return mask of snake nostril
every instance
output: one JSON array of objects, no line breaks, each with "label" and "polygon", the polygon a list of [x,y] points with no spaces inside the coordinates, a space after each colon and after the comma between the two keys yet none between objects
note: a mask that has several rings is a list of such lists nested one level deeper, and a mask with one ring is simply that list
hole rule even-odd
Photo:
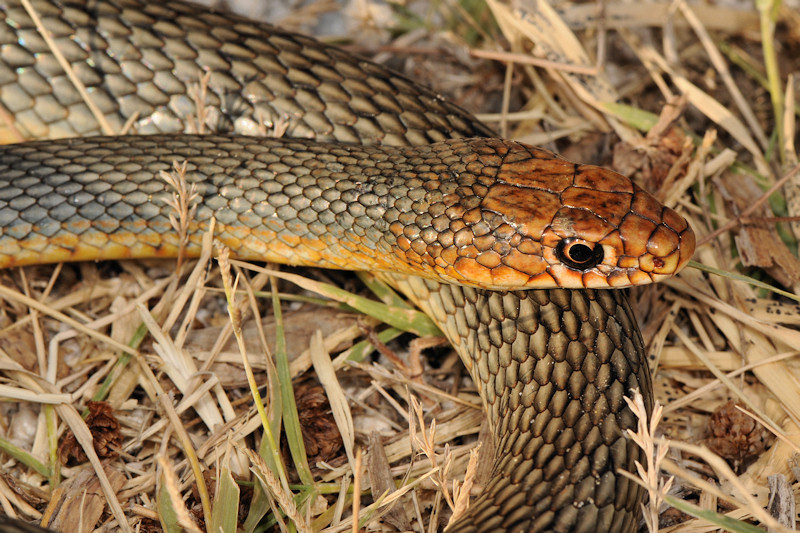
[{"label": "snake nostril", "polygon": [[603,261],[604,256],[603,247],[598,244],[588,242],[573,238],[567,238],[560,241],[556,248],[556,257],[567,266],[577,270],[586,271],[594,267]]}]

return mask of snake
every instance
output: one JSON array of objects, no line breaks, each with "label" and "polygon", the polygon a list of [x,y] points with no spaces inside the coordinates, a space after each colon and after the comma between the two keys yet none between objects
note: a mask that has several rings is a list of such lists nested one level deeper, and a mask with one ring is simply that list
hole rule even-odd
[{"label": "snake", "polygon": [[[677,273],[692,256],[696,240],[685,219],[626,178],[602,167],[571,163],[544,149],[497,138],[492,130],[467,111],[397,72],[315,39],[224,12],[174,0],[165,4],[134,0],[31,0],[53,43],[46,42],[30,12],[17,0],[0,4],[0,98],[8,128],[27,141],[0,146],[0,264],[2,268],[55,262],[156,257],[195,256],[213,218],[215,238],[242,259],[377,272],[436,322],[465,364],[484,405],[493,447],[491,476],[466,510],[448,526],[448,532],[634,532],[646,490],[620,472],[634,472],[643,452],[624,433],[638,423],[625,399],[638,389],[649,407],[654,396],[642,338],[624,287],[654,282]],[[197,194],[184,246],[172,223],[171,191],[162,174],[178,171]],[[52,51],[54,44],[81,84],[74,83]],[[115,132],[129,127],[136,135],[109,135]]]}]

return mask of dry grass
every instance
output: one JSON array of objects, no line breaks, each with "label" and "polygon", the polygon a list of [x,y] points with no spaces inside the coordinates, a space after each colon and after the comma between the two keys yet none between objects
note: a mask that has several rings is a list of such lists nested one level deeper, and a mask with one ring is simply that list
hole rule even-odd
[{"label": "dry grass", "polygon": [[[475,439],[481,419],[476,396],[452,353],[420,375],[415,362],[395,367],[388,356],[399,332],[375,319],[343,312],[358,305],[357,295],[335,292],[325,284],[353,287],[353,278],[337,273],[311,271],[305,281],[280,273],[282,319],[261,318],[269,308],[271,271],[233,261],[220,270],[212,260],[210,233],[199,261],[103,264],[31,268],[0,273],[0,395],[7,399],[0,414],[0,508],[7,514],[36,520],[79,493],[59,496],[49,490],[91,467],[105,496],[100,523],[108,530],[153,530],[156,512],[172,509],[176,523],[222,523],[214,507],[235,511],[240,503],[251,510],[247,531],[270,509],[280,516],[276,527],[288,532],[287,515],[301,531],[375,530],[393,505],[413,510],[415,531],[435,531],[444,506],[461,513],[470,486],[480,478]],[[411,59],[393,63],[489,120],[503,135],[556,150],[575,160],[602,163],[632,176],[689,219],[698,236],[697,264],[668,283],[632,292],[664,417],[644,415],[636,439],[651,455],[642,477],[652,496],[645,514],[650,530],[709,531],[722,527],[747,531],[740,519],[782,529],[763,510],[770,496],[767,477],[777,475],[794,481],[800,433],[800,310],[796,301],[800,279],[797,249],[800,183],[796,169],[796,103],[800,15],[765,0],[746,13],[713,4],[699,6],[684,2],[567,4],[521,12],[495,0],[473,6],[449,0],[420,16],[374,10],[354,25],[352,49],[384,60]],[[320,441],[333,441],[336,427],[346,445],[332,454],[309,457],[298,433],[281,445],[280,427],[323,416],[319,406],[291,405],[279,385],[313,365],[334,405],[328,426],[312,428]],[[105,399],[115,408],[124,438],[119,460],[104,463],[92,447],[90,431],[77,409],[91,399]],[[381,434],[390,478],[403,480],[400,490],[369,495],[359,458],[371,432]],[[192,195],[177,170],[167,177],[176,191],[174,227],[184,236],[192,217]],[[753,450],[736,472],[705,448],[710,432],[727,429],[729,437],[714,442],[723,451]],[[70,430],[91,466],[59,466],[58,441]],[[712,421],[711,413],[734,398],[768,428],[751,429],[747,417]],[[429,332],[424,321],[387,292],[378,296],[422,334]],[[206,79],[197,83],[193,129],[204,132]],[[389,344],[374,365],[358,362],[368,350],[363,332],[375,344]],[[724,271],[742,274],[787,291],[781,295],[723,275]],[[225,490],[220,471],[243,481],[241,496]],[[0,125],[2,139],[21,138],[11,123]],[[767,430],[771,435],[766,453],[755,445]],[[387,41],[389,26],[405,29],[395,41]],[[653,474],[658,465],[673,478],[668,483]],[[293,22],[321,13],[308,7]],[[120,484],[106,470],[121,471]],[[738,440],[729,435],[748,428]],[[0,108],[0,121],[12,119]]]}]

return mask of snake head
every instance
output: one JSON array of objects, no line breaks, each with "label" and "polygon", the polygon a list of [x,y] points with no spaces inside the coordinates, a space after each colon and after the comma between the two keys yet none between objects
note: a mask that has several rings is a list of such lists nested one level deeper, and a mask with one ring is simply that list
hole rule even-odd
[{"label": "snake head", "polygon": [[[479,202],[479,208],[463,210],[465,228],[456,235],[451,274],[479,286],[495,289],[544,288],[614,288],[651,283],[677,273],[691,259],[695,246],[695,236],[685,219],[622,175],[601,167],[573,164],[548,151],[518,143],[493,139],[474,139],[467,142],[476,155],[467,165],[457,197],[469,207]],[[469,168],[480,169],[481,176]]]}]

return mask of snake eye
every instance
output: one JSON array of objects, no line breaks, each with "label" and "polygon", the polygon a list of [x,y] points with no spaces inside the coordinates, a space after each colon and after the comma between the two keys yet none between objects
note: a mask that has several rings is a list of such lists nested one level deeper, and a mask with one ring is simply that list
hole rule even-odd
[{"label": "snake eye", "polygon": [[556,248],[556,257],[569,267],[577,270],[586,271],[601,263],[604,257],[603,249],[602,245],[590,243],[573,238],[568,238],[560,241]]}]

